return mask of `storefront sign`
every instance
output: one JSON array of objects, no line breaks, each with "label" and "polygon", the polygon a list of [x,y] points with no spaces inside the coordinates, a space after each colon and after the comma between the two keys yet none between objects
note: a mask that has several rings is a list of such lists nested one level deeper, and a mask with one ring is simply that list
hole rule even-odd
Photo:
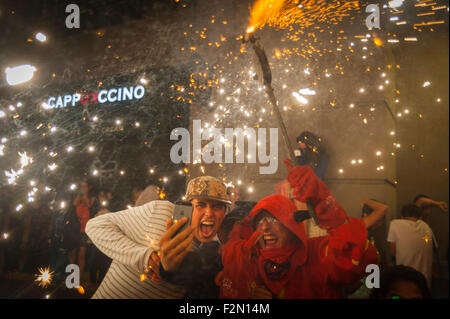
[{"label": "storefront sign", "polygon": [[111,103],[137,99],[141,99],[145,94],[145,88],[141,85],[137,85],[139,86],[133,87],[134,86],[119,88],[114,88],[107,90],[103,90],[81,94],[77,93],[70,95],[59,96],[55,97],[51,97],[48,99],[47,106],[49,108],[64,108],[70,106],[75,106],[81,103],[82,105],[89,104],[96,104],[98,103],[103,104],[109,102]]}]

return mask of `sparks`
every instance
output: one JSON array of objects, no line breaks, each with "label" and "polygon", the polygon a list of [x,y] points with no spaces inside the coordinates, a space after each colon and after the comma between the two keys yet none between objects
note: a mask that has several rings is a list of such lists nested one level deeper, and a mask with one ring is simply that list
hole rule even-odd
[{"label": "sparks", "polygon": [[40,268],[38,269],[39,273],[35,275],[37,277],[35,281],[40,283],[38,285],[44,288],[50,284],[53,278],[53,272],[50,271],[50,267],[45,267],[47,268]]},{"label": "sparks", "polygon": [[21,167],[22,169],[27,166],[33,162],[32,158],[27,156],[26,152],[22,153],[19,152]]}]

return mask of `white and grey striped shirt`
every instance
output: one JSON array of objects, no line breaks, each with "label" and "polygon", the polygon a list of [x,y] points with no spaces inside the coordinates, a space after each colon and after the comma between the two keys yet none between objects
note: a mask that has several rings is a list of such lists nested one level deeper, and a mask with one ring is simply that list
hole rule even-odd
[{"label": "white and grey striped shirt", "polygon": [[182,298],[185,292],[185,288],[164,282],[155,282],[149,278],[141,281],[141,274],[145,273],[151,253],[159,250],[159,240],[165,232],[167,220],[171,218],[173,214],[174,205],[168,201],[158,200],[122,211],[103,215],[89,220],[86,226],[86,233],[97,247],[105,254],[113,260],[105,277],[92,299],[139,299],[143,298],[164,299]]}]

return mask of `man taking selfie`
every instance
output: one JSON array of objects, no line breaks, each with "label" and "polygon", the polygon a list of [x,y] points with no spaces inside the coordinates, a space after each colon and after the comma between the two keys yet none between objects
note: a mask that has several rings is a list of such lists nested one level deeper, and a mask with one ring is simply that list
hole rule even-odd
[{"label": "man taking selfie", "polygon": [[197,251],[206,243],[217,241],[217,234],[230,204],[227,194],[225,185],[218,179],[208,176],[203,176],[194,179],[189,182],[184,200],[192,204],[192,217],[189,226],[177,234],[179,229],[189,222],[186,217],[176,221],[172,221],[175,205],[168,201],[154,201],[116,213],[103,215],[90,220],[86,227],[86,232],[93,242],[99,249],[113,260],[109,270],[93,298],[98,299],[129,299],[152,298],[158,299],[173,298],[182,298],[186,293],[186,287],[161,280],[159,269],[165,272],[166,277],[177,272],[183,264],[188,253]]}]

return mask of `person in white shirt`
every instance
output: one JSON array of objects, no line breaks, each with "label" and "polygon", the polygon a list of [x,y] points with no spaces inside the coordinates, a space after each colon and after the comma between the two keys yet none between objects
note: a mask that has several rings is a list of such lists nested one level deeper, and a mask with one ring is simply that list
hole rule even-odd
[{"label": "person in white shirt", "polygon": [[434,236],[430,227],[420,219],[422,212],[420,208],[413,204],[408,204],[403,207],[401,213],[402,219],[391,220],[387,240],[389,243],[392,256],[395,256],[396,265],[403,265],[412,267],[423,274],[427,280],[428,286],[431,287],[433,255],[433,240]]},{"label": "person in white shirt", "polygon": [[[166,272],[175,272],[182,264],[187,253],[197,249],[204,243],[215,241],[223,219],[231,203],[226,192],[226,186],[219,180],[210,176],[202,176],[189,181],[184,199],[192,204],[193,209],[191,225],[174,237],[177,230],[187,222],[187,218],[182,218],[176,223],[171,221],[173,216],[174,206],[171,202],[163,200],[154,200],[146,204],[138,198],[137,203],[142,205],[115,213],[105,214],[89,220],[86,227],[86,232],[92,241],[102,252],[113,260],[109,269],[101,284],[92,298],[97,299],[141,299],[145,298],[160,299],[172,299],[183,298],[187,288],[161,280],[159,270],[161,265]],[[147,188],[147,192],[151,192],[151,188]]]}]

